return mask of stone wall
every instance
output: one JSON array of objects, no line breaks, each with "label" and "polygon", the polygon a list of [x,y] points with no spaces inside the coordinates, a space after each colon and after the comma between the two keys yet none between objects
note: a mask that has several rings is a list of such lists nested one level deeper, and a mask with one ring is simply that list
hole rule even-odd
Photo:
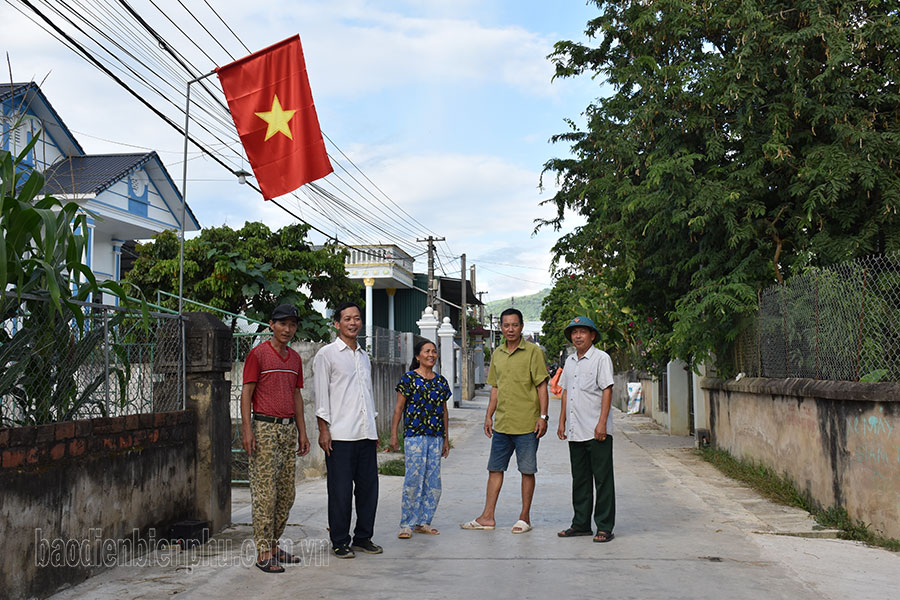
[{"label": "stone wall", "polygon": [[820,507],[843,506],[853,519],[865,522],[884,535],[900,539],[900,383],[862,383],[789,379],[744,378],[739,381],[705,378],[701,382],[712,444],[740,458],[760,463],[788,477]]},{"label": "stone wall", "polygon": [[191,410],[86,420],[0,430],[0,530],[3,534],[4,559],[0,563],[0,596],[7,598],[46,597],[65,584],[76,583],[105,568],[105,562],[120,560],[135,537],[145,537],[153,527],[161,538],[172,523],[192,517],[195,508],[196,418]]}]

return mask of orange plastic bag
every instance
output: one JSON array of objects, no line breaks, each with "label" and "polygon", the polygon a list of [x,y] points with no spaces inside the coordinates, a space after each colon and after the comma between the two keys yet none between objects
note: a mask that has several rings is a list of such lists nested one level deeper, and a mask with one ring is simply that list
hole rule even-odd
[{"label": "orange plastic bag", "polygon": [[555,396],[561,396],[562,392],[562,388],[558,383],[559,380],[563,371],[563,368],[558,368],[556,372],[550,381],[550,389],[551,393]]}]

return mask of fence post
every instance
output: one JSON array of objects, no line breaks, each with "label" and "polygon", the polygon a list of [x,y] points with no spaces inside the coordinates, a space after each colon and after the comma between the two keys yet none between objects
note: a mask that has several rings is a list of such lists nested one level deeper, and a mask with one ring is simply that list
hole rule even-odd
[{"label": "fence post", "polygon": [[434,314],[434,310],[431,306],[427,306],[424,310],[421,319],[416,324],[419,328],[421,336],[429,340],[437,346],[438,340],[437,331],[440,324]]},{"label": "fence post", "polygon": [[455,352],[454,345],[454,337],[456,332],[450,323],[449,317],[445,317],[437,334],[440,339],[440,372],[447,380],[450,385],[453,386],[453,403],[454,407],[459,407],[461,391],[456,383],[457,379],[454,367]]},{"label": "fence post", "polygon": [[231,454],[232,431],[230,413],[230,383],[223,375],[231,369],[233,335],[229,328],[210,313],[185,313],[185,333],[186,409],[196,412],[197,433],[196,446],[195,512],[199,518],[210,522],[211,533],[218,532],[231,522]]},{"label": "fence post", "polygon": [[110,366],[109,346],[110,342],[108,322],[108,311],[104,309],[103,314],[104,340],[104,349],[105,361],[104,359],[105,368],[104,372],[105,378],[105,401],[106,415],[110,416],[109,380]]},{"label": "fence post", "polygon": [[858,339],[857,346],[856,369],[856,376],[855,380],[859,382],[860,376],[860,370],[861,354],[863,330],[863,325],[865,314],[867,283],[867,269],[863,269],[862,299],[859,316]]}]

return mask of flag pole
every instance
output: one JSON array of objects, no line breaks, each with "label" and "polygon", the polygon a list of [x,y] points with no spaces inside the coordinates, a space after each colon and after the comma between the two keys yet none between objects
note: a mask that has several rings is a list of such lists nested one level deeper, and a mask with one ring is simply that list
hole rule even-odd
[{"label": "flag pole", "polygon": [[181,332],[181,374],[182,410],[186,409],[186,329],[183,317],[183,295],[185,230],[187,186],[188,156],[189,137],[188,135],[191,85],[213,75],[216,71],[212,71],[187,82],[186,93],[183,164],[182,193],[182,206],[180,224],[179,280],[178,305],[178,313]]}]

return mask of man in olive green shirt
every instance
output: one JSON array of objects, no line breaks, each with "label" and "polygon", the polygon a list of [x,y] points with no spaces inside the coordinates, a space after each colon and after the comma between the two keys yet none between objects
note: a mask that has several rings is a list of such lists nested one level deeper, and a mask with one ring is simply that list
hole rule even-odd
[{"label": "man in olive green shirt", "polygon": [[494,517],[497,502],[510,457],[515,449],[518,470],[521,474],[522,509],[518,520],[512,528],[512,533],[524,533],[531,530],[530,511],[535,487],[536,455],[539,439],[546,433],[548,425],[548,397],[547,384],[548,376],[543,352],[538,346],[522,339],[523,319],[521,312],[515,309],[508,309],[501,313],[501,330],[506,341],[493,352],[488,377],[488,384],[492,386],[484,427],[485,435],[492,440],[491,454],[488,463],[489,476],[484,510],[480,516],[460,526],[464,529],[477,530],[494,530],[496,523]]}]

